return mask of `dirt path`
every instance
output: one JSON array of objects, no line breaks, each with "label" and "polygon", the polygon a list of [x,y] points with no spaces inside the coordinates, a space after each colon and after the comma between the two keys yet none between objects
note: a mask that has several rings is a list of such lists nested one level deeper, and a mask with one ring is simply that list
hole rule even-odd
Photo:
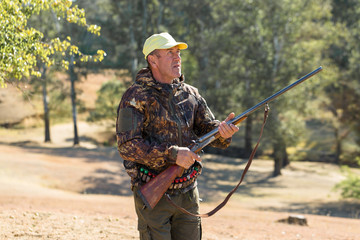
[{"label": "dirt path", "polygon": [[[77,148],[71,147],[71,136],[63,130],[70,125],[58,125],[52,133],[57,135],[57,142],[50,144],[41,144],[41,130],[37,129],[16,131],[0,130],[0,239],[137,239],[136,220],[128,179],[122,168],[116,149],[95,147],[91,142],[84,141],[82,146]],[[229,202],[227,206],[214,216],[208,219],[203,219],[203,239],[209,240],[222,239],[322,239],[360,239],[360,219],[360,202],[339,200],[339,193],[331,191],[332,187],[344,177],[338,167],[326,164],[292,162],[290,168],[284,169],[282,177],[271,178],[272,162],[264,160],[255,160],[243,185]],[[199,180],[200,193],[204,201],[201,206],[202,213],[211,210],[233,186],[246,163],[241,159],[225,158],[213,155],[206,155],[202,158],[206,164],[203,174]],[[302,214],[307,218],[308,226],[289,225],[277,221],[286,218],[292,214]],[[94,127],[81,122],[82,135],[84,140]]]}]

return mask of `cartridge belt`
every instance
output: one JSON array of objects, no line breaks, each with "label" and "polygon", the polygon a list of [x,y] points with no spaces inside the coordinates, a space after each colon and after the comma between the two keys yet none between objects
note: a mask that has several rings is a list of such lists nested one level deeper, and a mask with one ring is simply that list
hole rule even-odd
[{"label": "cartridge belt", "polygon": [[[194,164],[193,166],[188,169],[184,171],[183,175],[180,177],[175,178],[175,179],[171,185],[170,184],[169,190],[173,190],[185,188],[189,186],[190,184],[194,183],[197,177],[197,176],[201,174],[202,168],[200,164]],[[159,174],[156,172],[151,170],[144,166],[139,166],[139,170],[138,172],[141,182],[145,183],[149,182],[152,178],[154,178]]]}]

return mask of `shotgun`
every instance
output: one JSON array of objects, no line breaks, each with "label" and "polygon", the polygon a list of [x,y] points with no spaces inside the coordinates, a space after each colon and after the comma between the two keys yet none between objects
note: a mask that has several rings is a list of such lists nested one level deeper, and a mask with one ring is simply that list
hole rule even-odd
[{"label": "shotgun", "polygon": [[[177,165],[172,165],[159,174],[154,178],[140,188],[138,192],[144,203],[149,209],[153,209],[169,188],[175,179],[177,177],[181,177],[185,169]],[[308,79],[321,71],[322,67],[320,67],[307,74],[299,79],[293,83],[289,85],[252,107],[227,122],[227,123],[236,125],[244,120],[252,113],[257,110],[261,107],[267,104],[294,87]],[[211,143],[215,140],[221,136],[217,128],[197,139],[189,146],[189,149],[195,153],[199,153],[203,148]]]}]

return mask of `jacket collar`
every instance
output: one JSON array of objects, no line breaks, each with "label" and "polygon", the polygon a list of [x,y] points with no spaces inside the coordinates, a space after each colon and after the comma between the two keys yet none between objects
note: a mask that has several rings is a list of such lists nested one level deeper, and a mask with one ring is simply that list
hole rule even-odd
[{"label": "jacket collar", "polygon": [[148,68],[142,68],[138,73],[135,80],[136,83],[154,88],[158,90],[162,90],[172,88],[177,88],[182,85],[182,84],[185,80],[185,78],[183,74],[178,78],[174,79],[172,84],[169,84],[161,83],[155,80],[150,69]]}]

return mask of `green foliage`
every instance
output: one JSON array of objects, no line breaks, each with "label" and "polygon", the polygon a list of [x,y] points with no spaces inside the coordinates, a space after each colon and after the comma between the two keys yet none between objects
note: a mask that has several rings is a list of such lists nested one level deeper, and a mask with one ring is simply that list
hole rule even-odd
[{"label": "green foliage", "polygon": [[[273,141],[274,134],[281,135],[288,146],[295,146],[300,141],[304,142],[305,122],[311,118],[320,119],[328,124],[343,128],[350,127],[353,132],[360,136],[357,101],[360,71],[359,31],[360,7],[359,1],[325,0],[306,1],[296,0],[231,0],[223,1],[203,0],[193,1],[149,0],[143,1],[139,0],[127,1],[104,0],[91,4],[84,0],[77,0],[79,4],[93,13],[90,17],[103,25],[102,44],[111,53],[107,59],[107,66],[114,66],[127,69],[133,74],[140,68],[146,66],[142,53],[142,45],[148,36],[157,32],[168,31],[177,39],[189,43],[189,49],[183,52],[183,70],[187,82],[197,86],[218,119],[224,118],[230,110],[239,113],[247,109],[271,94],[319,66],[323,65],[323,72],[285,95],[271,105],[271,116],[277,115],[269,120],[265,136],[271,136],[269,142]],[[343,106],[349,102],[346,116],[351,116],[346,122],[331,116],[319,116],[320,112],[328,111],[328,107],[332,105],[333,101]],[[335,85],[333,93],[337,91],[343,82],[356,93],[345,102],[341,101],[351,91],[332,95],[329,86]],[[256,125],[260,116],[260,111],[254,115]],[[337,108],[338,113],[345,114],[344,108]],[[335,142],[335,138],[327,140]],[[335,151],[328,148],[329,153]]]},{"label": "green foliage", "polygon": [[[356,155],[356,150],[351,152],[349,151],[345,152],[344,145],[345,141],[355,137],[358,141],[358,146],[360,146],[360,110],[358,102],[360,95],[359,75],[360,49],[358,42],[360,34],[360,14],[360,2],[355,0],[344,1],[338,0],[332,0],[332,13],[334,25],[340,30],[334,36],[335,40],[325,53],[333,62],[335,67],[340,70],[335,73],[331,68],[335,80],[324,86],[325,93],[321,96],[323,104],[319,106],[326,110],[332,115],[323,119],[331,124],[335,136],[336,154],[339,162],[348,156]],[[346,162],[352,165],[356,164],[351,156]]]},{"label": "green foliage", "polygon": [[[323,58],[323,53],[330,45],[334,27],[331,23],[331,7],[329,1],[290,1],[284,0],[278,1],[264,0],[238,1],[234,0],[219,2],[213,10],[215,30],[206,32],[206,43],[209,47],[209,57],[207,69],[209,77],[205,83],[207,91],[206,96],[214,96],[212,99],[208,97],[210,106],[218,113],[225,113],[231,111],[241,112],[254,105],[320,65],[324,64],[329,61]],[[275,102],[270,104],[271,110],[265,136],[271,136],[268,141],[272,142],[279,141],[286,142],[286,146],[293,146],[299,141],[305,126],[305,118],[313,107],[310,103],[315,95],[315,90],[320,84],[319,77],[315,77],[309,81],[284,95]],[[259,111],[253,115],[261,113]]]},{"label": "green foliage", "polygon": [[[100,27],[95,25],[88,25],[86,21],[84,10],[72,5],[72,0],[28,0],[24,1],[18,0],[2,0],[0,4],[0,83],[1,87],[6,86],[6,83],[32,76],[40,77],[42,75],[37,68],[39,61],[45,63],[48,67],[58,63],[64,68],[68,68],[69,62],[64,56],[73,54],[79,56],[80,61],[102,61],[105,55],[104,50],[98,50],[95,56],[90,56],[82,53],[77,46],[71,43],[71,36],[65,36],[62,40],[58,37],[50,39],[45,39],[43,32],[28,26],[28,21],[31,16],[39,14],[42,11],[51,11],[55,13],[58,20],[64,19],[64,21],[86,28],[88,32],[96,35],[100,35]],[[55,54],[63,57],[57,63],[55,60]]]},{"label": "green foliage", "polygon": [[91,111],[88,120],[91,121],[95,121],[103,119],[112,119],[116,118],[117,113],[116,113],[119,102],[119,100],[126,89],[125,85],[121,82],[117,80],[112,80],[114,81],[109,81],[101,85],[101,89],[97,93],[98,96],[95,105],[94,111]]},{"label": "green foliage", "polygon": [[[341,190],[341,196],[344,198],[353,198],[360,199],[360,176],[355,174],[354,173],[350,171],[348,167],[343,167],[343,171],[346,172],[347,178],[339,183],[335,186],[335,190]],[[359,165],[360,163],[359,159],[358,157]]]}]

